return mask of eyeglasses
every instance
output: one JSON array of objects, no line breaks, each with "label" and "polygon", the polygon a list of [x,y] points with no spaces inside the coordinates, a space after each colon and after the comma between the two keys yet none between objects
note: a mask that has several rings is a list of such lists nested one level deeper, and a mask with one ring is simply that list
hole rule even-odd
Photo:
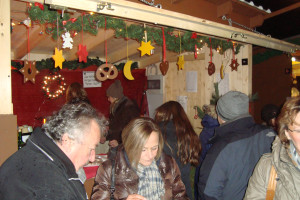
[{"label": "eyeglasses", "polygon": [[300,130],[291,130],[291,129],[287,127],[287,129],[288,131],[293,133],[294,132],[298,134],[300,134]]}]

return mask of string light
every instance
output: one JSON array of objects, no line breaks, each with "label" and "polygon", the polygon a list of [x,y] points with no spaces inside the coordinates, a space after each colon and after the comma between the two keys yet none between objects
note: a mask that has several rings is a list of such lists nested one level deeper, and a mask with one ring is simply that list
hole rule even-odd
[{"label": "string light", "polygon": [[50,99],[54,99],[59,97],[63,95],[65,91],[65,88],[66,84],[63,77],[59,74],[55,74],[53,75],[45,76],[43,81],[42,84],[42,89],[46,97]]}]

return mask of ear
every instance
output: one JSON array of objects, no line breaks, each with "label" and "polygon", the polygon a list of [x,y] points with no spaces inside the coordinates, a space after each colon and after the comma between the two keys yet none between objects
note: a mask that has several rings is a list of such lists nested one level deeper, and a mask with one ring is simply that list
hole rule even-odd
[{"label": "ear", "polygon": [[290,133],[286,130],[285,129],[285,134],[288,140],[291,140]]},{"label": "ear", "polygon": [[61,141],[61,148],[62,148],[64,152],[69,152],[71,149],[72,144],[70,143],[72,142],[68,136],[68,134],[66,133],[64,134],[63,135]]}]

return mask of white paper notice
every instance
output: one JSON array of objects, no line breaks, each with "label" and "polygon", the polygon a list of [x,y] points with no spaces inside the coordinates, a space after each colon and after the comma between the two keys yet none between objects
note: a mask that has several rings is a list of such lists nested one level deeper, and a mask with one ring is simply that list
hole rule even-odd
[{"label": "white paper notice", "polygon": [[187,98],[188,100],[187,96],[177,96],[177,100],[181,105],[187,114]]},{"label": "white paper notice", "polygon": [[216,79],[216,82],[218,82],[219,95],[221,95],[219,96],[223,95],[229,91],[229,77],[228,73],[224,73],[224,77],[222,80],[220,77],[220,73],[216,73],[215,75]]},{"label": "white paper notice", "polygon": [[83,87],[86,88],[98,87],[102,87],[102,82],[97,81],[95,78],[95,71],[83,71]]},{"label": "white paper notice", "polygon": [[197,92],[197,71],[190,71],[186,72],[186,91],[189,92]]}]

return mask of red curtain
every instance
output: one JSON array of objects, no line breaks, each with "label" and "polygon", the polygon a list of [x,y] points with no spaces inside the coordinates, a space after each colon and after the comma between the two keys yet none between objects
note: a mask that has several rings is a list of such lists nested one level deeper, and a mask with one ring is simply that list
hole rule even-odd
[{"label": "red curtain", "polygon": [[[49,70],[42,70],[38,75],[37,73],[35,84],[28,81],[24,84],[24,79],[21,73],[16,71],[12,71],[12,91],[13,111],[16,116],[17,114],[17,122],[19,126],[27,124],[34,127],[42,125],[42,120],[56,111],[65,103],[66,99],[65,94],[57,99],[48,99],[44,94],[41,86],[44,76],[49,75]],[[124,91],[124,95],[136,101],[140,107],[142,112],[145,112],[147,106],[145,103],[146,96],[144,96],[147,80],[144,69],[136,69],[131,71],[135,79],[132,81],[126,79],[121,70],[119,73],[117,79],[119,79],[122,83]],[[102,82],[102,87],[92,88],[85,88],[88,94],[88,97],[91,103],[96,109],[107,117],[109,113],[109,103],[106,96],[106,90],[114,80],[107,79],[109,80]],[[66,88],[73,82],[78,82],[83,84],[83,80],[82,71],[95,71],[98,66],[91,66],[84,69],[69,70],[67,69],[60,70],[60,74],[65,78]]]}]

